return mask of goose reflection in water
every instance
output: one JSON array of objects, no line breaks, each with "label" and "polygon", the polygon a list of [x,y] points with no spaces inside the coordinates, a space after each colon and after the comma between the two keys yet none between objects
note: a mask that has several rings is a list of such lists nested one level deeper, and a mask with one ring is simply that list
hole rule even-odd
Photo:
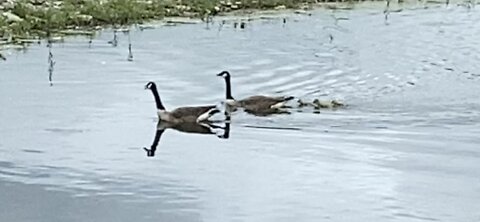
[{"label": "goose reflection in water", "polygon": [[[286,110],[274,108],[262,109],[248,108],[244,108],[244,111],[247,113],[255,116],[264,117],[272,115],[281,114],[291,114],[291,112]],[[287,107],[290,108],[292,107]]]},{"label": "goose reflection in water", "polygon": [[223,139],[228,139],[230,132],[230,117],[225,122],[225,126],[217,125],[213,123],[184,123],[174,124],[167,122],[163,121],[159,121],[157,125],[157,130],[155,134],[154,140],[149,150],[145,146],[144,149],[147,153],[147,157],[153,157],[157,148],[159,142],[163,133],[164,133],[166,129],[173,129],[182,132],[186,133],[203,134],[215,134],[218,138]]}]

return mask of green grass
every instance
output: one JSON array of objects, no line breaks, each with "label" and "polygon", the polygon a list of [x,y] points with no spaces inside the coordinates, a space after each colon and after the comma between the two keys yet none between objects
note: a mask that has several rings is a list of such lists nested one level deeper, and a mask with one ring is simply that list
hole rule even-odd
[{"label": "green grass", "polygon": [[[33,7],[28,0],[19,0],[11,12],[24,20],[17,22],[8,22],[4,17],[0,15],[0,37],[10,37],[13,39],[24,39],[40,37],[43,38],[66,29],[87,29],[99,26],[119,26],[140,23],[152,19],[160,19],[166,16],[204,17],[207,15],[214,15],[219,12],[215,9],[222,11],[231,11],[232,8],[226,4],[229,0],[141,0],[108,0],[104,1],[94,0],[64,0],[62,5],[54,6],[54,1],[46,0],[49,6]],[[312,0],[231,0],[231,4],[239,3],[233,9],[270,9],[283,4],[286,8],[293,8]]]}]

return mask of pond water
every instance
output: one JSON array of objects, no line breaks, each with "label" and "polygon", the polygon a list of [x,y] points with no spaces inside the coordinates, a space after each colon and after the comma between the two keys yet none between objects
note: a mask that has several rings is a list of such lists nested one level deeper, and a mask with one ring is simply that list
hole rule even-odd
[{"label": "pond water", "polygon": [[[230,20],[220,27],[220,17],[207,29],[205,24],[170,26],[131,32],[133,61],[128,61],[128,36],[119,32],[117,48],[107,44],[114,34],[106,29],[89,45],[87,38],[74,37],[53,45],[52,52],[55,62],[52,86],[48,82],[48,47],[33,44],[26,52],[4,51],[7,61],[0,61],[0,221],[124,221],[476,221],[480,221],[480,65],[480,16],[478,9],[439,5],[427,9],[418,7],[389,14],[386,22],[382,8],[334,11],[321,9],[313,11],[311,16],[288,13],[277,18],[247,21],[245,29],[235,28]],[[318,98],[342,100],[348,107],[317,112],[309,108],[292,108],[291,113],[261,117],[239,112],[232,115],[228,139],[213,134],[186,133],[167,128],[161,136],[154,156],[148,157],[142,147],[150,147],[155,137],[157,120],[153,97],[143,86],[149,81],[155,81],[167,109],[185,105],[215,104],[224,98],[224,80],[214,75],[223,70],[231,71],[234,97],[241,98],[254,94],[291,95],[307,100]]]}]

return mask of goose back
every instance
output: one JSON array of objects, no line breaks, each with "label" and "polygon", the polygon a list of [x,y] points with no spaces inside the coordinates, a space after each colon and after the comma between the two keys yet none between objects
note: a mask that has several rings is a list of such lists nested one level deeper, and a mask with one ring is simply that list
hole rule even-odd
[{"label": "goose back", "polygon": [[180,107],[175,109],[170,112],[171,117],[179,122],[196,122],[200,117],[200,120],[204,120],[214,114],[217,110],[216,106],[212,105],[208,106],[188,107]]},{"label": "goose back", "polygon": [[282,96],[276,97],[272,97],[260,95],[256,95],[258,96],[251,96],[247,98],[240,100],[239,103],[242,107],[249,107],[266,108],[280,108],[288,101],[294,98],[292,97],[286,97]]}]

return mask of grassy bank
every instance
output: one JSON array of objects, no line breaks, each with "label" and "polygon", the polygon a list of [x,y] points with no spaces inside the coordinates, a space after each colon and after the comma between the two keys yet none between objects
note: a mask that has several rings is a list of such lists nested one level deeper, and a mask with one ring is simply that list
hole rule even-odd
[{"label": "grassy bank", "polygon": [[2,42],[18,43],[33,38],[44,38],[56,33],[60,33],[65,30],[89,30],[105,26],[120,26],[141,23],[153,19],[176,16],[194,18],[204,18],[236,10],[251,9],[298,8],[313,3],[313,0],[243,0],[239,1],[223,0],[134,0],[65,0],[61,1],[29,0],[18,0],[12,1],[0,0],[0,37]]}]

